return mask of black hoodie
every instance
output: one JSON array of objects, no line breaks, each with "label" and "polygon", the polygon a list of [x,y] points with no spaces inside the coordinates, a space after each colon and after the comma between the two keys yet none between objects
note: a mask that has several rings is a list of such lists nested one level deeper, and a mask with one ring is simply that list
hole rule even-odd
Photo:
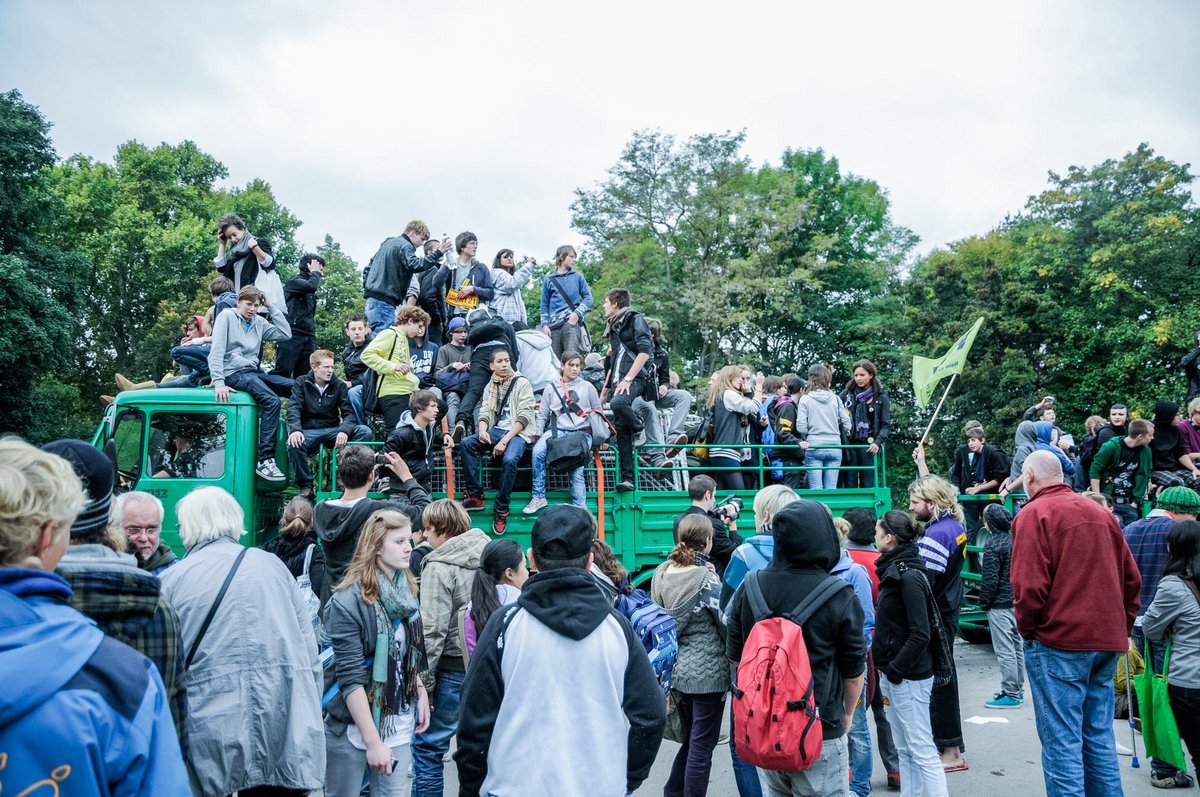
[{"label": "black hoodie", "polygon": [[[830,574],[840,557],[839,543],[828,508],[816,502],[803,499],[784,508],[772,519],[772,533],[775,541],[772,563],[757,573],[767,607],[778,615],[790,613],[814,590],[829,578],[838,579]],[[839,738],[843,733],[844,699],[844,681],[860,676],[865,672],[866,648],[863,632],[863,611],[850,584],[843,582],[843,588],[818,609],[802,628],[817,692],[825,739]],[[743,583],[732,597],[727,613],[726,656],[734,664],[740,662],[745,641],[757,621],[766,618],[754,616]]]},{"label": "black hoodie", "polygon": [[933,667],[928,574],[917,543],[900,546],[881,555],[875,565],[880,583],[872,648],[875,664],[894,684],[904,680],[922,680],[933,675]]},{"label": "black hoodie", "polygon": [[[592,738],[583,749],[567,750],[563,747],[580,742],[580,728],[627,729],[624,787],[632,792],[645,780],[657,754],[665,721],[664,697],[644,649],[625,617],[612,607],[589,574],[575,567],[539,573],[528,580],[516,605],[494,613],[481,634],[462,689],[461,704],[472,708],[460,717],[456,755],[461,795],[479,795],[485,782],[495,793],[577,794],[581,779],[594,778],[592,789],[607,777],[616,776],[615,738]],[[492,762],[503,761],[503,770],[489,774],[489,753],[495,748]],[[572,689],[587,689],[587,695],[566,693]],[[515,657],[507,668],[502,662],[505,657]],[[523,785],[516,793],[513,781]]]},{"label": "black hoodie", "polygon": [[287,314],[293,337],[300,335],[315,335],[315,316],[317,304],[316,294],[322,278],[322,274],[310,271],[307,263],[302,261],[299,267],[299,274],[288,279],[283,285]]},{"label": "black hoodie", "polygon": [[318,543],[318,537],[314,529],[300,536],[288,536],[281,534],[262,545],[262,549],[277,556],[289,570],[293,577],[299,578],[303,573],[309,545],[315,545],[309,564],[309,576],[314,593],[319,596],[326,595],[332,590],[325,585],[327,581],[324,551]]},{"label": "black hoodie", "polygon": [[1174,421],[1179,409],[1179,404],[1168,400],[1158,400],[1156,404],[1153,417],[1154,437],[1150,444],[1153,458],[1153,470],[1162,471],[1175,471],[1184,469],[1179,460],[1186,454],[1186,449]]},{"label": "black hoodie", "polygon": [[325,558],[325,584],[319,595],[322,607],[327,603],[333,588],[343,579],[352,556],[363,525],[373,512],[386,509],[398,510],[410,516],[415,531],[423,527],[422,514],[424,509],[430,502],[429,494],[413,478],[402,484],[403,495],[393,495],[392,500],[379,500],[365,497],[352,504],[347,505],[336,501],[321,501],[314,507],[314,528],[321,542]]}]

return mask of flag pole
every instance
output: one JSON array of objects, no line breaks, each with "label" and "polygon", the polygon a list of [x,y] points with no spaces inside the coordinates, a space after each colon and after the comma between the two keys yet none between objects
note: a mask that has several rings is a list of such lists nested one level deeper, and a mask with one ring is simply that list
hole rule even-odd
[{"label": "flag pole", "polygon": [[919,447],[923,447],[930,432],[933,424],[949,393],[958,375],[956,372],[952,376],[931,418],[919,443]]}]

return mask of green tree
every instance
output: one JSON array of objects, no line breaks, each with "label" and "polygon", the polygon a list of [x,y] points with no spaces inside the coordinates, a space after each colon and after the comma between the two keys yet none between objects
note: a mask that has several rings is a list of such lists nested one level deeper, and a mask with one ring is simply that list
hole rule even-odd
[{"label": "green tree", "polygon": [[317,338],[319,347],[331,350],[340,358],[340,353],[346,342],[344,327],[347,318],[352,315],[363,315],[365,311],[360,272],[352,259],[342,251],[341,246],[326,234],[323,244],[317,248],[317,253],[326,260],[325,272],[318,295],[317,322]]}]

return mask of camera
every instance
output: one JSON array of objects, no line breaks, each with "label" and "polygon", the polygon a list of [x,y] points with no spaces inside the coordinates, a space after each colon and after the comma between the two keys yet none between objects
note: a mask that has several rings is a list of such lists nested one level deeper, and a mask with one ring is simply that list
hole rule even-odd
[{"label": "camera", "polygon": [[[727,522],[733,520],[742,511],[744,504],[743,500],[737,496],[732,496],[713,508],[712,513],[715,517]],[[730,512],[731,507],[736,511]]]},{"label": "camera", "polygon": [[376,453],[374,462],[378,465],[388,465],[389,461],[386,454],[380,453]]}]

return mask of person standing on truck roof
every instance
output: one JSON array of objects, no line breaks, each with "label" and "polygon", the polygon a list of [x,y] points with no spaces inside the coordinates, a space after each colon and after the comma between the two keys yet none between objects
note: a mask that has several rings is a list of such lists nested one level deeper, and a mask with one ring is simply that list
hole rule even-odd
[{"label": "person standing on truck roof", "polygon": [[[240,290],[235,312],[221,314],[214,324],[212,348],[209,355],[209,366],[217,402],[228,402],[230,394],[235,389],[247,392],[259,407],[259,435],[256,474],[269,481],[283,481],[287,478],[278,468],[273,454],[281,407],[280,396],[290,395],[292,379],[263,372],[260,368],[260,352],[264,341],[284,341],[290,337],[291,328],[281,309],[272,305],[263,293],[251,284]],[[267,306],[269,321],[257,315],[260,306]]]},{"label": "person standing on truck roof", "polygon": [[[465,231],[456,236],[455,247],[458,257],[454,263],[444,263],[433,277],[433,285],[445,303],[445,315],[447,322],[456,317],[465,317],[468,312],[483,303],[490,303],[495,295],[491,271],[487,265],[475,258],[478,245],[478,238],[473,232]],[[436,343],[443,343],[439,338]]]},{"label": "person standing on truck roof", "polygon": [[426,271],[439,265],[445,252],[449,250],[451,243],[447,237],[438,245],[425,247],[425,256],[417,257],[416,252],[430,237],[429,227],[421,220],[409,221],[402,235],[386,239],[372,258],[363,274],[366,317],[371,330],[377,335],[393,324],[397,309],[405,304],[409,286],[414,274]]},{"label": "person standing on truck roof", "polygon": [[70,776],[69,793],[108,794],[118,797],[189,794],[188,779],[161,678],[149,659],[104,633],[93,622],[67,603],[73,593],[67,581],[53,572],[68,547],[69,532],[86,499],[81,483],[68,461],[11,437],[0,440],[0,651],[0,749],[5,755],[3,778],[6,794],[35,793],[39,783],[56,792],[57,783]]},{"label": "person standing on truck roof", "polygon": [[[647,366],[653,353],[653,338],[644,316],[630,306],[631,298],[628,290],[617,288],[607,291],[603,303],[603,311],[606,319],[605,336],[609,339],[608,369],[600,396],[601,405],[608,399],[613,413],[618,453],[619,479],[615,489],[619,492],[629,492],[635,490],[633,439],[643,429],[634,408],[635,396],[656,395],[657,381]],[[543,294],[543,308],[548,307],[544,287]]]},{"label": "person standing on truck roof", "polygon": [[292,330],[292,337],[278,346],[274,373],[291,378],[297,378],[308,372],[309,358],[317,346],[315,324],[317,301],[316,297],[326,265],[324,258],[316,254],[307,253],[299,260],[299,274],[288,279],[283,286],[288,319]]},{"label": "person standing on truck roof", "polygon": [[[918,521],[926,525],[918,545],[931,581],[933,592],[946,634],[952,640],[958,629],[958,618],[964,592],[962,568],[967,538],[962,507],[957,503],[952,486],[943,478],[931,475],[919,477],[909,485],[909,508]],[[963,755],[963,742],[956,668],[951,657],[951,679],[947,684],[933,686],[930,703],[931,721],[934,739],[939,749],[946,772],[963,771],[969,768]]]},{"label": "person standing on truck roof", "polygon": [[260,271],[269,271],[275,268],[274,258],[266,241],[259,241],[247,231],[245,223],[240,216],[233,214],[226,214],[217,221],[217,235],[219,243],[218,253],[213,262],[215,269],[232,281],[234,292],[240,292],[243,287],[254,286]]},{"label": "person standing on truck roof", "polygon": [[359,442],[372,440],[372,430],[366,425],[356,424],[347,389],[342,381],[335,378],[333,372],[334,360],[332,351],[321,349],[313,352],[309,358],[311,370],[294,381],[287,409],[288,436],[288,455],[295,474],[295,482],[300,495],[310,500],[314,497],[312,476],[308,459],[320,446],[332,443],[335,448],[343,448],[350,439]]},{"label": "person standing on truck roof", "polygon": [[584,345],[584,316],[593,305],[593,297],[586,280],[574,267],[577,261],[577,252],[571,245],[562,245],[555,252],[555,271],[544,277],[539,308],[541,329],[550,339],[554,357],[559,359],[564,351],[586,352],[591,348]]}]

